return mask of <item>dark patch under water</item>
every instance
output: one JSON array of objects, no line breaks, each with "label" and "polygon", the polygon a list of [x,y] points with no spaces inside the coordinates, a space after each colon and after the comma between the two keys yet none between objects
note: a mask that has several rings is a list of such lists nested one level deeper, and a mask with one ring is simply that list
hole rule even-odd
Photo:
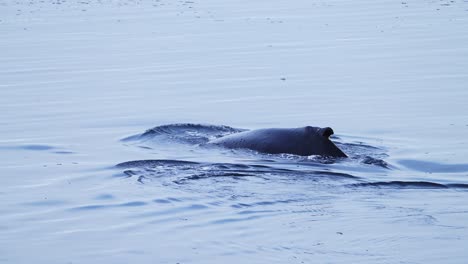
[{"label": "dark patch under water", "polygon": [[75,154],[75,152],[67,150],[64,150],[58,147],[49,145],[41,144],[27,144],[25,145],[22,144],[18,145],[12,145],[0,146],[0,150],[7,150],[28,151],[35,151],[40,152],[44,151],[53,153],[58,154]]},{"label": "dark patch under water", "polygon": [[451,173],[468,172],[468,164],[443,164],[435,162],[412,160],[406,159],[404,160],[400,160],[399,163],[407,168],[418,171],[422,172],[431,173]]},{"label": "dark patch under water", "polygon": [[49,145],[35,144],[29,144],[27,145],[22,145],[4,146],[0,146],[0,149],[14,149],[23,150],[40,151],[45,151],[55,149],[55,147]]}]

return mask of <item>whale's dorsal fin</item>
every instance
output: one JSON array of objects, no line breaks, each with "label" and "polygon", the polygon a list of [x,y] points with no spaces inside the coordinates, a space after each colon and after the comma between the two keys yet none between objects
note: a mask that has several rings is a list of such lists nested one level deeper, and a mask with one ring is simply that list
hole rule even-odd
[{"label": "whale's dorsal fin", "polygon": [[318,132],[321,135],[327,138],[329,138],[332,134],[333,136],[334,132],[333,129],[329,127],[324,127],[326,128],[320,128]]}]

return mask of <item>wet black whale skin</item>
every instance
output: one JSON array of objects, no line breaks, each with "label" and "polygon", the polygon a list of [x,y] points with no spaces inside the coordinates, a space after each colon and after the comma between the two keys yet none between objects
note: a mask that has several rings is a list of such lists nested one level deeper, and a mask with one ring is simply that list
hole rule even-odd
[{"label": "wet black whale skin", "polygon": [[209,143],[233,149],[241,148],[254,150],[260,152],[274,154],[286,153],[304,156],[317,155],[332,157],[347,157],[347,155],[336,146],[329,138],[334,133],[332,129],[328,127],[323,128],[307,126],[298,128],[271,128],[254,130],[237,133],[216,139]]}]

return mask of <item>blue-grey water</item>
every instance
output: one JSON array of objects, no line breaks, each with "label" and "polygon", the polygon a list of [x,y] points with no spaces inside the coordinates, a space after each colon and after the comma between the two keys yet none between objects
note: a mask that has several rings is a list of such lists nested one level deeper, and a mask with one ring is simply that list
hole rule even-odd
[{"label": "blue-grey water", "polygon": [[[468,106],[468,5],[467,1],[304,1],[212,1],[129,1],[34,0],[0,2],[0,263],[436,263],[466,263],[468,235]],[[242,128],[331,126],[337,135],[333,139],[351,158],[335,160],[287,155],[268,155],[247,151],[205,147],[205,140]],[[140,137],[146,130],[166,125],[166,132]]]}]

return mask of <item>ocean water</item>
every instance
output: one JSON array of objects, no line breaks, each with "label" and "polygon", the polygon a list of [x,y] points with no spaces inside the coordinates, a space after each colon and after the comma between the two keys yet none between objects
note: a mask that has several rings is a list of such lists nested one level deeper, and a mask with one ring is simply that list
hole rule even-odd
[{"label": "ocean water", "polygon": [[[0,2],[0,263],[423,263],[466,263],[468,232],[468,106],[468,3],[464,1],[302,1],[227,1],[34,0]],[[333,139],[351,158],[331,160],[322,158],[262,154],[249,151],[205,147],[206,140],[242,129],[302,126],[331,126],[337,135]],[[146,130],[165,131],[141,137]]]}]

